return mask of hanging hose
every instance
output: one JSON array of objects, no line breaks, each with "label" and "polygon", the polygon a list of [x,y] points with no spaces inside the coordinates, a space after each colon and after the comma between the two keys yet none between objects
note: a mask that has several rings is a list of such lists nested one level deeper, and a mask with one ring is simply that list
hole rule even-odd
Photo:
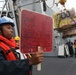
[{"label": "hanging hose", "polygon": [[45,0],[43,2],[43,11],[46,11],[46,4]]}]

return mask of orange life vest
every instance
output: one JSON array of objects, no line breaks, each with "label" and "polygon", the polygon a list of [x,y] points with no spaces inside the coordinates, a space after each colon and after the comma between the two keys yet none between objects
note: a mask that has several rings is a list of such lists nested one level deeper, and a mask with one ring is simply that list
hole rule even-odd
[{"label": "orange life vest", "polygon": [[0,36],[0,49],[1,47],[3,51],[5,56],[6,60],[17,60],[17,58],[14,53],[13,50],[10,49],[15,49],[15,48],[17,45],[14,39],[13,38],[9,40],[2,36]]}]

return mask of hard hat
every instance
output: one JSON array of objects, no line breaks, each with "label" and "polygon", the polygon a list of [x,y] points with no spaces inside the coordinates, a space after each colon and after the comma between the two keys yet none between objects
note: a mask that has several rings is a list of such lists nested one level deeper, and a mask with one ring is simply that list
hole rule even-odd
[{"label": "hard hat", "polygon": [[14,39],[19,41],[20,39],[19,35],[18,37],[17,35]]},{"label": "hard hat", "polygon": [[12,24],[10,25],[14,26],[14,21],[12,19],[5,16],[3,17],[1,17],[0,20],[0,26],[4,24]]},{"label": "hard hat", "polygon": [[64,5],[66,1],[67,0],[59,0],[59,3],[62,5]]}]

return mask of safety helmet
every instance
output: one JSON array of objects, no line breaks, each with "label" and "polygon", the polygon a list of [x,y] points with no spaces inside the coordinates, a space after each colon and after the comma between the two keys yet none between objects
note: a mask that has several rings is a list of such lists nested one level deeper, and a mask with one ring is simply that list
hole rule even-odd
[{"label": "safety helmet", "polygon": [[11,18],[4,16],[5,17],[1,17],[0,20],[0,26],[4,24],[11,24],[13,28],[14,26],[14,22]]},{"label": "safety helmet", "polygon": [[59,3],[62,5],[64,5],[66,1],[67,0],[59,0]]},{"label": "safety helmet", "polygon": [[20,39],[19,35],[18,37],[17,35],[14,39],[17,41],[21,40]]}]

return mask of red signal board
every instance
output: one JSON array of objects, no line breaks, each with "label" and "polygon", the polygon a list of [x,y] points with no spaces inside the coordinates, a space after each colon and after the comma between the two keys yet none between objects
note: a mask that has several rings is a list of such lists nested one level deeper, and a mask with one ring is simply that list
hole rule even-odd
[{"label": "red signal board", "polygon": [[38,51],[38,46],[40,46],[42,48],[43,52],[51,52],[52,50],[53,44],[52,40],[53,42],[53,22],[52,18],[46,15],[45,15],[35,12],[28,10],[23,9],[21,12],[21,17],[20,32],[20,39],[21,37],[20,44],[20,49],[22,53],[33,53]]}]

